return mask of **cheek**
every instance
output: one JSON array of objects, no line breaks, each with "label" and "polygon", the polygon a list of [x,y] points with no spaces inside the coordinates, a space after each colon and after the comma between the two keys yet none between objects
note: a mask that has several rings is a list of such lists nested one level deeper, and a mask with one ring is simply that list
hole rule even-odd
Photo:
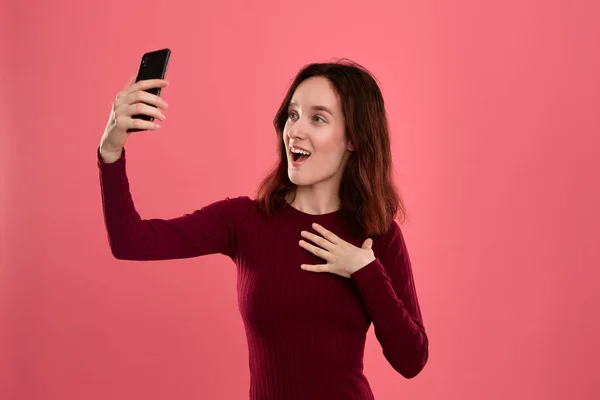
[{"label": "cheek", "polygon": [[339,139],[334,137],[330,137],[323,140],[319,140],[319,141],[315,143],[317,149],[324,154],[335,155],[343,152],[343,146],[344,148],[343,142]]},{"label": "cheek", "polygon": [[287,144],[289,140],[288,134],[287,130],[284,129],[282,136],[283,134],[283,141],[287,146]]}]

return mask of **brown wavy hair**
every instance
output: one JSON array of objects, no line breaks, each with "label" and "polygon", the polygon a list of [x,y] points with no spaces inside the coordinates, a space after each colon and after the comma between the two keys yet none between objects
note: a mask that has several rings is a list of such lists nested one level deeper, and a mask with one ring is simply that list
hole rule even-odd
[{"label": "brown wavy hair", "polygon": [[348,160],[342,179],[339,193],[343,215],[354,220],[362,233],[369,237],[387,232],[392,221],[399,218],[402,222],[406,217],[405,207],[393,181],[389,128],[382,93],[372,74],[364,67],[357,63],[347,59],[342,59],[328,63],[312,63],[302,68],[297,74],[275,116],[273,122],[278,139],[277,148],[279,156],[278,162],[259,185],[256,192],[256,201],[261,212],[268,217],[276,209],[285,205],[287,195],[296,186],[289,179],[286,151],[283,136],[284,127],[288,118],[288,106],[297,87],[305,80],[311,77],[317,76],[326,77],[336,90],[345,118],[345,134],[355,147]]}]

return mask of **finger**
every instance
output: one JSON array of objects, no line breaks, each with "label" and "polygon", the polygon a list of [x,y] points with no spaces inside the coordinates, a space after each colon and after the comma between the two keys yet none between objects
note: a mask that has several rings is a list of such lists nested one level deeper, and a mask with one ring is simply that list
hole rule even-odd
[{"label": "finger", "polygon": [[325,260],[330,261],[331,261],[331,253],[321,248],[315,246],[303,240],[300,240],[299,245],[309,251],[315,255]]},{"label": "finger", "polygon": [[333,233],[316,223],[312,223],[312,227],[317,231],[330,242],[334,244],[338,244],[340,242],[340,238],[338,237]]},{"label": "finger", "polygon": [[142,103],[136,103],[128,106],[125,115],[131,116],[141,114],[153,117],[164,121],[166,118],[162,112],[158,108]]},{"label": "finger", "polygon": [[320,247],[325,249],[329,251],[332,250],[335,245],[323,238],[310,232],[302,231],[300,235],[310,240],[315,243]]},{"label": "finger", "polygon": [[302,264],[301,267],[304,270],[314,272],[329,272],[328,266],[325,264],[310,265],[306,264]]},{"label": "finger", "polygon": [[131,76],[129,80],[127,86],[126,84],[125,89],[129,88],[131,86],[136,82],[137,77],[138,76],[134,75],[132,76]]},{"label": "finger", "polygon": [[125,96],[122,100],[123,104],[129,105],[130,104],[141,103],[145,103],[160,108],[164,110],[168,107],[166,101],[159,96],[145,91],[136,91]]},{"label": "finger", "polygon": [[117,125],[125,130],[133,129],[146,130],[156,130],[160,129],[160,125],[154,122],[148,121],[142,119],[136,118],[132,118],[125,116],[117,118]]},{"label": "finger", "polygon": [[146,80],[141,80],[134,83],[130,86],[124,90],[124,95],[127,95],[136,91],[141,90],[146,90],[154,88],[160,88],[168,86],[168,81],[161,79],[148,79]]}]

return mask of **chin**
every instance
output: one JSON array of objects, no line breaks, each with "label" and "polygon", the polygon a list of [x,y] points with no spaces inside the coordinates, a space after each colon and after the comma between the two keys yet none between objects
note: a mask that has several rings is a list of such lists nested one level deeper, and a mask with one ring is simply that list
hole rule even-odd
[{"label": "chin", "polygon": [[307,179],[304,179],[295,174],[292,174],[288,173],[288,177],[291,182],[297,186],[306,186],[311,184],[315,182],[308,181]]},{"label": "chin", "polygon": [[291,182],[295,185],[297,186],[301,186],[305,185],[305,184],[302,179],[299,179],[294,177],[290,174],[288,174],[288,177]]}]

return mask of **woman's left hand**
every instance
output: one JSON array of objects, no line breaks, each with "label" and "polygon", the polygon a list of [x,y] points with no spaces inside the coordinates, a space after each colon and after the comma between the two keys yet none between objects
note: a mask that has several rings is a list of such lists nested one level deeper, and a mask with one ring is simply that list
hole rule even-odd
[{"label": "woman's left hand", "polygon": [[305,231],[301,231],[301,236],[314,242],[318,247],[303,240],[299,242],[300,246],[309,251],[313,254],[327,261],[327,264],[310,265],[302,264],[301,268],[308,271],[317,272],[327,272],[339,275],[348,279],[352,274],[375,260],[374,252],[371,248],[374,241],[370,238],[366,239],[361,248],[359,248],[341,239],[330,231],[315,223],[311,226],[324,237],[322,237]]}]

